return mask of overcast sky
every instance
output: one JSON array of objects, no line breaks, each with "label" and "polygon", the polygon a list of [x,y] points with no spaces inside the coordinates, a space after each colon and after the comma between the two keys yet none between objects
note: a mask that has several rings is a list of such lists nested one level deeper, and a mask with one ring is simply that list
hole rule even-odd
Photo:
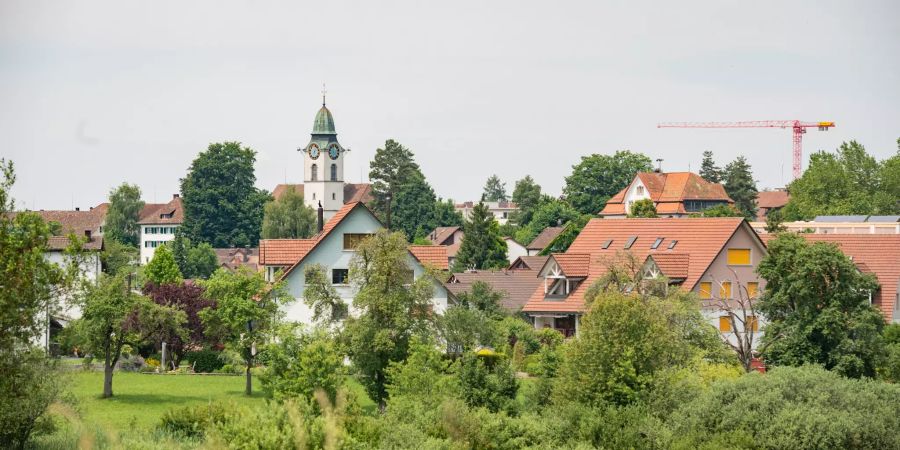
[{"label": "overcast sky", "polygon": [[791,131],[776,129],[656,129],[659,121],[719,121],[789,119],[836,121],[837,127],[827,132],[810,131],[804,139],[804,167],[811,151],[836,148],[843,140],[857,139],[881,160],[895,153],[900,132],[900,1],[628,2],[499,1],[455,2],[240,2],[0,1],[0,156],[15,161],[19,178],[13,193],[21,207],[36,209],[86,208],[104,201],[110,188],[124,181],[139,184],[148,202],[170,199],[191,161],[211,142],[237,140],[257,150],[257,186],[270,190],[278,183],[302,181],[301,155],[295,150],[307,143],[324,81],[342,145],[352,148],[345,167],[346,182],[365,181],[374,151],[390,137],[411,148],[438,195],[459,200],[477,199],[487,176],[496,172],[511,190],[515,180],[529,173],[551,194],[559,194],[572,166],[584,155],[629,149],[662,159],[664,171],[698,170],[702,151],[712,150],[721,164],[745,154],[761,187],[783,186],[791,174]]}]

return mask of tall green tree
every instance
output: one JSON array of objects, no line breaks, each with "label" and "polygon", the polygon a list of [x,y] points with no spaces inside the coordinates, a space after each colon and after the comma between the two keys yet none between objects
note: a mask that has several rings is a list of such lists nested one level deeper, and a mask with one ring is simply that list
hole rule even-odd
[{"label": "tall green tree", "polygon": [[638,172],[647,172],[652,170],[652,160],[644,154],[625,151],[618,151],[613,155],[607,155],[593,154],[589,156],[584,156],[578,164],[574,166],[572,174],[565,179],[566,183],[564,190],[565,198],[575,209],[584,214],[596,214],[604,207],[607,200],[624,188],[632,181]]},{"label": "tall green tree", "polygon": [[195,245],[180,232],[176,232],[176,236],[174,240],[166,246],[171,246],[171,252],[183,277],[190,279],[207,279],[219,267],[218,258],[214,250],[211,245],[205,242]]},{"label": "tall green tree", "polygon": [[540,203],[534,212],[531,220],[528,225],[518,230],[515,237],[517,241],[525,244],[529,243],[543,230],[547,227],[561,226],[579,217],[581,213],[566,202],[555,198],[548,195],[544,195]]},{"label": "tall green tree", "polygon": [[[740,210],[733,205],[729,204],[720,204],[705,209],[697,216],[704,217],[746,217],[744,212]],[[694,217],[694,214],[690,215]]]},{"label": "tall green tree", "polygon": [[525,226],[529,224],[535,211],[539,205],[542,198],[541,187],[533,179],[530,175],[526,175],[525,177],[517,181],[512,196],[512,201],[516,204],[518,209],[513,218],[516,223],[520,226]]},{"label": "tall green tree", "polygon": [[370,206],[374,213],[384,222],[392,226],[387,213],[396,203],[396,196],[401,187],[409,181],[411,177],[420,172],[419,165],[415,162],[413,153],[398,142],[390,139],[385,142],[384,148],[378,148],[374,157],[370,164],[369,178],[372,182],[372,190],[373,200]]},{"label": "tall green tree", "polygon": [[879,163],[856,141],[842,143],[835,153],[825,152],[817,152],[810,155],[809,166],[800,178],[792,182],[788,188],[791,196],[790,200],[783,210],[785,220],[809,220],[819,215],[841,215],[896,214],[900,213],[900,204],[897,200],[900,196],[900,154]]},{"label": "tall green tree", "polygon": [[296,192],[294,186],[290,186],[280,197],[265,204],[262,231],[262,239],[271,239],[289,238],[296,239],[309,238],[315,233],[317,220],[316,213],[313,209],[305,204],[303,195]]},{"label": "tall green tree", "polygon": [[392,229],[403,232],[409,241],[426,236],[437,226],[435,214],[437,200],[433,190],[419,171],[413,171],[406,182],[401,186],[396,195],[396,201],[392,211]]},{"label": "tall green tree", "polygon": [[162,334],[186,336],[184,328],[187,318],[183,311],[159,305],[131,290],[130,274],[120,273],[116,275],[101,275],[97,283],[85,283],[81,303],[83,314],[78,325],[88,346],[86,350],[103,359],[104,369],[103,398],[113,397],[113,379],[114,369],[122,354],[122,349],[126,344],[136,347],[148,342],[155,336]]},{"label": "tall green tree", "polygon": [[107,211],[104,227],[104,235],[107,239],[114,240],[137,248],[140,240],[140,229],[137,223],[140,218],[140,213],[145,204],[141,199],[141,192],[138,186],[125,183],[111,190],[109,196],[109,207]]},{"label": "tall green tree", "polygon": [[255,187],[256,178],[254,171],[256,152],[248,147],[242,147],[239,142],[212,143],[193,161],[185,178],[180,181],[184,214],[184,221],[181,227],[187,238],[196,243],[206,242],[217,248],[257,246],[262,224],[264,205],[270,198],[268,193]]},{"label": "tall green tree", "polygon": [[153,257],[146,267],[144,273],[148,280],[157,284],[171,284],[180,283],[183,279],[182,274],[171,251],[166,244],[157,248]]},{"label": "tall green tree", "polygon": [[464,222],[464,218],[460,212],[456,210],[454,202],[450,199],[445,200],[439,199],[435,204],[435,224],[434,222],[435,227],[463,226]]},{"label": "tall green tree", "polygon": [[363,241],[357,248],[350,265],[350,280],[358,288],[352,304],[358,315],[347,318],[344,329],[344,339],[348,354],[354,366],[362,376],[361,380],[371,398],[383,408],[386,400],[386,371],[390,364],[405,360],[409,351],[411,339],[416,335],[425,339],[430,335],[431,325],[430,301],[434,291],[434,280],[427,275],[411,281],[413,269],[409,266],[407,243],[402,233],[380,230],[376,235]]},{"label": "tall green tree", "polygon": [[768,320],[762,339],[762,354],[768,365],[799,366],[805,364],[818,364],[849,377],[872,377],[884,349],[881,331],[884,326],[884,319],[880,312],[870,304],[869,296],[878,286],[875,276],[861,273],[851,260],[833,244],[820,242],[811,244],[795,233],[782,233],[768,245],[768,255],[759,263],[758,272],[767,282],[764,292],[756,307]]},{"label": "tall green tree", "polygon": [[753,179],[751,168],[744,156],[740,156],[727,165],[724,171],[724,186],[727,193],[734,201],[734,206],[742,212],[747,219],[752,220],[756,217],[757,210],[756,203],[758,192],[755,181]]},{"label": "tall green tree", "polygon": [[199,282],[203,288],[205,297],[216,302],[216,307],[202,310],[199,314],[208,336],[218,338],[240,354],[245,363],[245,394],[249,396],[252,392],[251,370],[256,360],[257,346],[262,347],[271,337],[281,319],[280,305],[294,299],[286,292],[283,283],[270,284],[266,281],[262,272],[252,272],[243,267],[236,271],[218,270],[207,280]]},{"label": "tall green tree", "polygon": [[503,202],[508,201],[508,196],[506,190],[506,184],[502,182],[496,174],[492,174],[487,180],[483,190],[482,200],[488,202]]},{"label": "tall green tree", "polygon": [[464,237],[459,249],[454,265],[453,271],[462,271],[470,268],[481,269],[500,268],[508,265],[506,244],[499,232],[499,225],[484,203],[479,202],[473,209],[470,220],[466,221],[464,228]]},{"label": "tall green tree", "polygon": [[712,183],[722,183],[724,176],[724,171],[718,166],[713,158],[713,153],[710,151],[703,151],[703,157],[699,174],[705,180]]},{"label": "tall green tree", "polygon": [[631,206],[630,212],[628,215],[629,218],[656,218],[658,217],[655,205],[652,199],[643,199],[634,202]]}]

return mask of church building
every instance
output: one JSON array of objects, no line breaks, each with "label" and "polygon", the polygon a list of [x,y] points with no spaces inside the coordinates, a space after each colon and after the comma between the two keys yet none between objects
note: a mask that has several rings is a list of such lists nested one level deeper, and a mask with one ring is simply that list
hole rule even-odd
[{"label": "church building", "polygon": [[370,183],[344,183],[344,163],[345,155],[350,149],[343,147],[338,141],[333,115],[325,105],[324,96],[322,106],[315,117],[310,140],[305,146],[298,149],[303,155],[304,165],[303,184],[280,184],[272,191],[273,197],[278,198],[292,186],[298,194],[303,195],[305,203],[316,211],[320,204],[323,208],[325,221],[329,219],[346,204],[356,202],[368,203],[372,200]]}]

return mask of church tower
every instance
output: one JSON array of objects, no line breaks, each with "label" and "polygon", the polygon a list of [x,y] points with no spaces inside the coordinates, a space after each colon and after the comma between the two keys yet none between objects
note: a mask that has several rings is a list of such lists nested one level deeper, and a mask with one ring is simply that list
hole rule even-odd
[{"label": "church tower", "polygon": [[316,115],[310,141],[306,146],[300,149],[304,154],[304,202],[316,211],[321,203],[326,221],[338,211],[344,204],[344,191],[343,164],[344,154],[349,150],[342,147],[337,140],[333,116],[325,105],[325,98],[323,94],[323,102],[321,108]]}]

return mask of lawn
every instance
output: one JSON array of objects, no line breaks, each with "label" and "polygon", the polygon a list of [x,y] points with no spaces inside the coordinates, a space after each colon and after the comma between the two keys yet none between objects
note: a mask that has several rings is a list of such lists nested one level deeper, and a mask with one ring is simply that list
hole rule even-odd
[{"label": "lawn", "polygon": [[155,426],[164,412],[171,408],[206,403],[212,401],[232,401],[238,404],[253,405],[261,404],[265,401],[258,380],[254,380],[254,392],[252,398],[243,394],[245,378],[240,376],[160,375],[120,372],[116,372],[113,379],[113,398],[102,400],[103,373],[98,371],[88,372],[72,372],[70,390],[78,400],[78,408],[85,423],[99,426],[108,430],[128,430],[137,428],[148,430]]}]

